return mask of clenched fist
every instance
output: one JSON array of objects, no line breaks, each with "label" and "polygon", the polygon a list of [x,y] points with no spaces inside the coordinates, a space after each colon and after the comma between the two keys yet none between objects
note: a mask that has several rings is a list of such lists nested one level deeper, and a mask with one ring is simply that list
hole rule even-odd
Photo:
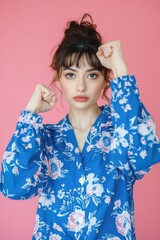
[{"label": "clenched fist", "polygon": [[57,101],[57,99],[56,95],[54,91],[48,87],[42,84],[38,84],[36,87],[34,92],[32,96],[25,109],[25,110],[30,111],[37,114],[41,112],[45,112],[51,110],[53,108]]},{"label": "clenched fist", "polygon": [[123,58],[123,56],[121,46],[121,42],[118,40],[110,42],[109,42],[100,46],[98,49],[97,53],[97,57],[98,57],[102,65],[107,68],[112,70],[114,74],[115,78],[116,77],[124,75],[127,75],[127,67]]}]

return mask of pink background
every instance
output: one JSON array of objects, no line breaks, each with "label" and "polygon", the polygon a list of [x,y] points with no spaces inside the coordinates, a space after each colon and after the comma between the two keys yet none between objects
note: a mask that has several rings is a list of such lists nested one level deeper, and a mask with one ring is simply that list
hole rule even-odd
[{"label": "pink background", "polygon": [[[160,4],[159,0],[136,0],[132,1],[124,0],[82,0],[78,1],[72,0],[65,1],[43,0],[0,0],[0,80],[1,78],[0,105],[1,114],[0,121],[0,156],[1,158],[14,130],[19,115],[29,99],[37,83],[41,82],[48,85],[52,78],[52,73],[49,67],[51,60],[51,50],[55,48],[61,39],[66,21],[79,18],[86,12],[91,14],[106,42],[118,39],[121,40],[125,58],[129,68],[129,73],[135,75],[137,79],[141,93],[141,98],[152,115],[157,125],[157,132],[160,137],[160,127],[158,124],[160,95],[159,91],[160,87],[160,62],[159,58],[160,54]],[[137,181],[134,194],[135,200],[135,215],[137,236],[137,240],[145,240],[160,239],[159,219],[160,211],[160,192],[159,188],[160,178],[160,164],[158,164],[144,177],[142,181]],[[37,204],[37,198],[32,199],[25,201],[13,201],[0,195],[0,240],[7,240],[13,239],[20,240],[27,240],[31,239]],[[44,115],[44,122],[56,122],[66,114],[65,104],[60,102],[54,110]]]}]

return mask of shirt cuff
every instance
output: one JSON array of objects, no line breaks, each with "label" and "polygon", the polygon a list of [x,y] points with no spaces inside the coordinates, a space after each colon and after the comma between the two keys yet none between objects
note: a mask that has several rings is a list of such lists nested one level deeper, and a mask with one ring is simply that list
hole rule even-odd
[{"label": "shirt cuff", "polygon": [[42,123],[42,118],[43,120],[42,116],[39,115],[35,113],[29,112],[31,111],[23,110],[21,113],[21,114],[18,120],[19,123],[25,123],[33,125],[37,125],[38,123],[38,125]]}]

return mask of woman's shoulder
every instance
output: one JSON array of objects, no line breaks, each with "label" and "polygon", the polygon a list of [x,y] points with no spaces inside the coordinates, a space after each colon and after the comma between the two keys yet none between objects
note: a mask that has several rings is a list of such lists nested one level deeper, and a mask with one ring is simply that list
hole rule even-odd
[{"label": "woman's shoulder", "polygon": [[43,128],[48,131],[61,132],[71,128],[71,124],[70,124],[68,119],[68,115],[67,115],[64,117],[56,123],[47,123],[43,124]]}]

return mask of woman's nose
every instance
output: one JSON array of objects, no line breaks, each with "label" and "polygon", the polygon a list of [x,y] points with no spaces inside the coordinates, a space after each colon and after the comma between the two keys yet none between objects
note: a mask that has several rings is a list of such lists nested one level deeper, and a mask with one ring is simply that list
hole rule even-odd
[{"label": "woman's nose", "polygon": [[85,83],[85,79],[84,78],[80,78],[79,80],[78,78],[77,87],[78,92],[84,92],[86,88]]}]

